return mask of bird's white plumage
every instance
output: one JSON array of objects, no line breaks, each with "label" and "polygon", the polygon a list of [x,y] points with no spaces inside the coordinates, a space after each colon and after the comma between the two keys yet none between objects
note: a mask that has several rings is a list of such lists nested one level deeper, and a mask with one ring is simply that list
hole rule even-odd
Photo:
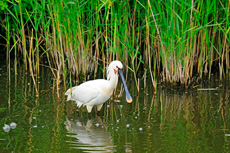
[{"label": "bird's white plumage", "polygon": [[99,79],[93,80],[85,82],[79,85],[69,89],[67,91],[65,94],[68,95],[67,100],[72,100],[76,101],[78,107],[81,107],[82,105],[86,105],[89,113],[91,112],[93,106],[96,105],[97,105],[97,109],[99,112],[101,108],[104,102],[105,102],[109,99],[112,94],[113,90],[115,89],[118,82],[118,74],[117,72],[118,68],[122,69],[123,67],[122,63],[119,61],[114,61],[110,63],[107,73],[107,79],[109,80]]}]

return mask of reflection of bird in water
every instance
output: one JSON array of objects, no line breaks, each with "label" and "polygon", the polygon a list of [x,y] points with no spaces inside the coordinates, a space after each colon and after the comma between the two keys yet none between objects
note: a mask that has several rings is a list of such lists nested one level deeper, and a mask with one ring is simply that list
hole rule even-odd
[{"label": "reflection of bird in water", "polygon": [[126,100],[129,104],[130,103],[132,102],[132,98],[130,95],[126,85],[122,70],[123,66],[121,62],[119,61],[114,61],[110,63],[108,70],[107,76],[108,80],[101,79],[91,80],[83,83],[78,86],[73,87],[67,90],[68,91],[64,94],[68,96],[66,101],[72,100],[76,101],[78,107],[81,107],[82,105],[86,105],[89,116],[90,118],[90,114],[94,105],[98,106],[97,107],[98,114],[102,107],[103,103],[104,103],[109,99],[117,85],[118,81],[118,77],[119,75],[121,79],[123,84],[126,96]]},{"label": "reflection of bird in water", "polygon": [[110,133],[103,128],[103,124],[101,119],[98,115],[94,120],[81,121],[78,119],[67,119],[65,122],[66,128],[70,133],[77,134],[75,135],[66,135],[69,137],[76,138],[79,140],[73,141],[69,141],[69,142],[73,148],[78,149],[82,149],[87,152],[113,152],[117,151],[115,150],[113,145],[112,140]]}]

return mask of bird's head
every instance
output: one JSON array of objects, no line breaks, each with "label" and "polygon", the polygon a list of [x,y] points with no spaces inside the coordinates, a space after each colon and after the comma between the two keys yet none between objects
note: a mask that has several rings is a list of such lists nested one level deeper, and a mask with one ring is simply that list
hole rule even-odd
[{"label": "bird's head", "polygon": [[132,98],[130,94],[126,85],[125,79],[124,78],[122,68],[123,70],[123,66],[121,62],[117,60],[116,60],[112,62],[111,62],[108,69],[107,74],[107,80],[110,80],[112,75],[120,76],[121,80],[123,84],[126,96],[126,100],[129,104],[130,103],[132,102]]},{"label": "bird's head", "polygon": [[107,79],[108,81],[111,77],[112,73],[118,76],[118,69],[123,69],[123,66],[121,62],[117,60],[113,61],[109,64],[109,66],[107,72]]},{"label": "bird's head", "polygon": [[119,69],[123,69],[123,66],[121,62],[117,60],[112,62],[111,62],[110,66],[111,64],[111,70],[112,68],[114,72],[117,76],[118,72],[117,74],[118,70]]}]

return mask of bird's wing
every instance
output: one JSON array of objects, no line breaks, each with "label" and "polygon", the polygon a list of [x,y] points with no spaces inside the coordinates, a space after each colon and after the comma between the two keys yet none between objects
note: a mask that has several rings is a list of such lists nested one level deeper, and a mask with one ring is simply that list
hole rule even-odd
[{"label": "bird's wing", "polygon": [[78,86],[77,89],[76,87],[74,91],[73,89],[72,95],[72,99],[73,99],[84,104],[85,104],[96,98],[100,93],[97,89],[93,87],[83,86]]}]

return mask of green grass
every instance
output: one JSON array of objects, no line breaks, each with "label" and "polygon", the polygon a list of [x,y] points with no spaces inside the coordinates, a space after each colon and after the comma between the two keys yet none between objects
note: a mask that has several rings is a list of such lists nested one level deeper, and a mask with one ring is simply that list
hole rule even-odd
[{"label": "green grass", "polygon": [[[86,77],[89,72],[96,74],[98,70],[98,63],[102,67],[113,60],[118,59],[130,68],[138,88],[137,74],[142,66],[144,69],[143,75],[148,69],[154,86],[157,73],[161,74],[161,79],[170,86],[174,86],[178,83],[187,87],[192,83],[192,77],[197,73],[201,79],[205,75],[210,79],[213,68],[217,67],[219,71],[221,80],[228,72],[229,67],[230,23],[230,1],[226,0],[215,0],[211,1],[207,0],[195,0],[137,1],[114,1],[110,0],[94,1],[95,0],[83,1],[57,0],[39,1],[32,0],[30,1],[21,0],[8,2],[3,0],[0,4],[2,9],[1,36],[6,40],[7,54],[10,54],[13,45],[15,53],[22,55],[25,64],[25,68],[29,67],[32,73],[39,75],[39,65],[43,64],[40,58],[45,57],[56,79],[63,78],[64,82],[68,75],[87,78]],[[11,63],[10,56],[7,57]]]}]

